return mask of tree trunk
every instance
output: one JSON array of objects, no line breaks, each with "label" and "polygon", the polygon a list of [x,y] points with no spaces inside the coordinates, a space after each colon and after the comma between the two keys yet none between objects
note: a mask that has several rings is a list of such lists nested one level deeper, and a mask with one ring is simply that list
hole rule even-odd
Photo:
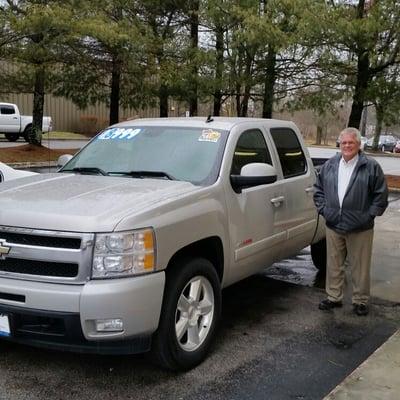
[{"label": "tree trunk", "polygon": [[237,56],[236,71],[235,81],[235,85],[236,93],[235,91],[236,105],[236,114],[239,118],[241,115],[241,106],[242,84],[242,72],[243,64],[244,52],[242,47],[239,47]]},{"label": "tree trunk", "polygon": [[246,87],[245,89],[245,93],[242,100],[240,107],[240,112],[239,117],[247,117],[248,115],[248,106],[249,96],[247,92],[246,94]]},{"label": "tree trunk", "polygon": [[111,83],[110,106],[110,110],[109,119],[110,125],[114,124],[119,122],[119,112],[120,90],[121,68],[121,64],[119,60],[117,55],[113,56],[112,67]]},{"label": "tree trunk", "polygon": [[241,113],[241,86],[238,82],[236,85],[236,92],[235,96],[236,102],[236,115],[239,117]]},{"label": "tree trunk", "polygon": [[224,31],[221,26],[217,26],[216,29],[216,67],[215,82],[216,88],[214,92],[214,109],[213,116],[220,116],[221,109],[222,105],[222,93],[221,89],[222,85],[222,80],[224,64],[224,54],[223,56],[224,48]]},{"label": "tree trunk", "polygon": [[361,120],[362,113],[364,105],[364,101],[366,100],[366,90],[367,90],[370,78],[369,75],[369,55],[367,51],[363,51],[365,52],[359,54],[358,58],[357,69],[357,74],[356,83],[351,111],[349,118],[348,125],[350,127],[354,127],[359,129]]},{"label": "tree trunk", "polygon": [[274,98],[274,88],[276,80],[276,53],[272,46],[269,46],[266,63],[265,75],[264,88],[263,107],[262,118],[272,118]]},{"label": "tree trunk", "polygon": [[168,97],[169,97],[168,93],[168,89],[167,85],[163,84],[160,85],[159,93],[159,97],[160,117],[168,117],[168,108],[169,110],[168,103]]},{"label": "tree trunk", "polygon": [[35,80],[33,98],[33,115],[32,128],[28,133],[27,137],[29,143],[37,146],[41,146],[42,136],[43,111],[44,105],[45,69],[44,65],[41,64],[36,67],[35,76]]},{"label": "tree trunk", "polygon": [[190,87],[189,93],[190,97],[189,102],[189,110],[190,116],[197,116],[198,110],[198,74],[197,57],[198,41],[199,19],[199,0],[194,0],[190,3],[192,4],[190,12],[190,30],[192,57],[191,64],[192,62]]},{"label": "tree trunk", "polygon": [[[354,127],[359,129],[360,125],[363,108],[366,94],[370,78],[370,73],[369,69],[370,67],[369,52],[363,45],[363,43],[358,43],[357,60],[357,70],[356,83],[353,97],[353,101],[348,123],[348,127]],[[357,7],[357,19],[360,20],[364,18],[365,10],[365,0],[359,0]]]},{"label": "tree trunk", "polygon": [[240,117],[247,117],[248,115],[248,103],[249,103],[252,79],[251,73],[252,63],[253,61],[251,57],[247,54],[246,53],[245,68],[245,80],[244,93],[240,109]]},{"label": "tree trunk", "polygon": [[366,106],[364,106],[361,118],[360,129],[361,136],[365,136],[366,135],[366,131],[368,115],[368,107]]},{"label": "tree trunk", "polygon": [[159,111],[160,117],[168,117],[169,109],[168,101],[169,95],[169,89],[168,85],[163,82],[164,62],[164,52],[163,43],[164,35],[158,33],[158,23],[155,15],[152,15],[150,19],[150,25],[152,28],[154,34],[158,41],[156,45],[155,54],[155,58],[158,66],[159,72],[158,78],[160,81],[158,90],[159,106]]},{"label": "tree trunk", "polygon": [[317,127],[317,131],[315,144],[318,145],[320,145],[322,141],[323,129],[322,125],[320,124],[318,124]]},{"label": "tree trunk", "polygon": [[378,150],[379,138],[382,130],[384,113],[382,107],[376,104],[375,106],[376,110],[376,123],[372,148],[372,150],[376,151]]}]

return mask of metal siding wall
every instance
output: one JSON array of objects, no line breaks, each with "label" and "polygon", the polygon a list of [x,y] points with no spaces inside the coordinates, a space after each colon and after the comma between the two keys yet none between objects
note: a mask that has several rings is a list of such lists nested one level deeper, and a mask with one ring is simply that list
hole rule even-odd
[{"label": "metal siding wall", "polygon": [[[85,129],[88,125],[88,120],[92,119],[97,121],[91,124],[92,129],[98,131],[109,125],[109,108],[103,104],[99,103],[94,106],[90,106],[83,110],[79,109],[73,102],[65,98],[60,97],[56,97],[50,94],[45,94],[44,115],[53,117],[53,130],[85,133]],[[0,100],[3,101],[17,104],[22,114],[28,115],[32,115],[33,99],[33,94],[22,93],[20,94],[13,94],[3,95]],[[142,117],[147,118],[159,117],[159,106],[154,107],[149,107],[143,110],[126,109],[120,108],[120,120],[123,120]],[[169,106],[170,109],[169,116],[184,116],[187,109],[186,103],[171,100]]]},{"label": "metal siding wall", "polygon": [[[90,106],[84,110],[80,110],[72,101],[61,97],[56,97],[50,94],[45,95],[44,111],[44,115],[52,117],[54,130],[63,131],[81,131],[81,127],[82,123],[81,118],[84,118],[88,116],[93,116],[97,117],[98,123],[99,126],[108,125],[108,108],[102,104],[98,104],[94,106]],[[27,115],[32,115],[33,101],[33,94],[24,93],[18,94],[13,93],[9,94],[3,94],[0,101],[3,101],[17,104],[22,114]]]}]

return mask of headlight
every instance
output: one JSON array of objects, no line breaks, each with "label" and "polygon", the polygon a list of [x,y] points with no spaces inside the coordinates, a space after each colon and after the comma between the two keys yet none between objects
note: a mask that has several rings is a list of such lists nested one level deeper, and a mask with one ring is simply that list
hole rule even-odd
[{"label": "headlight", "polygon": [[102,278],[123,277],[146,273],[154,271],[155,267],[155,246],[154,233],[152,229],[145,229],[135,231],[100,234],[96,234],[94,254],[92,268],[92,278]]}]

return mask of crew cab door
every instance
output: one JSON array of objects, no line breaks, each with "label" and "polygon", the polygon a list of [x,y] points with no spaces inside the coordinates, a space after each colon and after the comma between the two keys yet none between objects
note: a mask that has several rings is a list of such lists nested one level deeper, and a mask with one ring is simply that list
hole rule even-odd
[{"label": "crew cab door", "polygon": [[[231,254],[230,270],[227,279],[230,284],[263,268],[268,266],[280,258],[281,250],[286,238],[286,231],[284,222],[285,216],[285,191],[283,179],[279,176],[276,182],[255,186],[244,189],[237,194],[229,184],[226,188],[226,194],[229,225],[229,231]],[[262,129],[249,129],[239,133],[231,160],[230,175],[239,175],[243,166],[253,162],[269,164],[276,168],[276,157],[271,157],[270,149],[272,145],[269,140],[267,145],[266,137]]]},{"label": "crew cab door", "polygon": [[284,210],[284,217],[285,229],[287,233],[283,257],[288,257],[299,252],[303,248],[310,244],[316,227],[317,219],[317,212],[313,200],[313,185],[315,181],[315,171],[310,158],[301,143],[299,137],[299,133],[288,127],[278,127],[269,129],[279,160],[279,164],[282,170],[284,195],[285,199]]},{"label": "crew cab door", "polygon": [[8,133],[19,132],[20,128],[20,117],[16,110],[15,106],[11,105],[1,104],[0,107],[0,132],[4,133]]}]

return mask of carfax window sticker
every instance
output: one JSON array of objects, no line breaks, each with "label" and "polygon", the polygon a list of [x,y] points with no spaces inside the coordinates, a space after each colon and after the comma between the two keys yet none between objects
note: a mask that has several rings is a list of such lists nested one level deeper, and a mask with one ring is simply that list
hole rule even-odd
[{"label": "carfax window sticker", "polygon": [[142,129],[138,128],[134,129],[132,128],[111,128],[106,130],[101,134],[99,135],[98,139],[101,140],[109,140],[132,139],[142,131]]},{"label": "carfax window sticker", "polygon": [[213,129],[207,129],[203,130],[201,135],[198,140],[198,141],[209,142],[217,143],[220,138],[221,134],[220,132],[212,130]]}]

